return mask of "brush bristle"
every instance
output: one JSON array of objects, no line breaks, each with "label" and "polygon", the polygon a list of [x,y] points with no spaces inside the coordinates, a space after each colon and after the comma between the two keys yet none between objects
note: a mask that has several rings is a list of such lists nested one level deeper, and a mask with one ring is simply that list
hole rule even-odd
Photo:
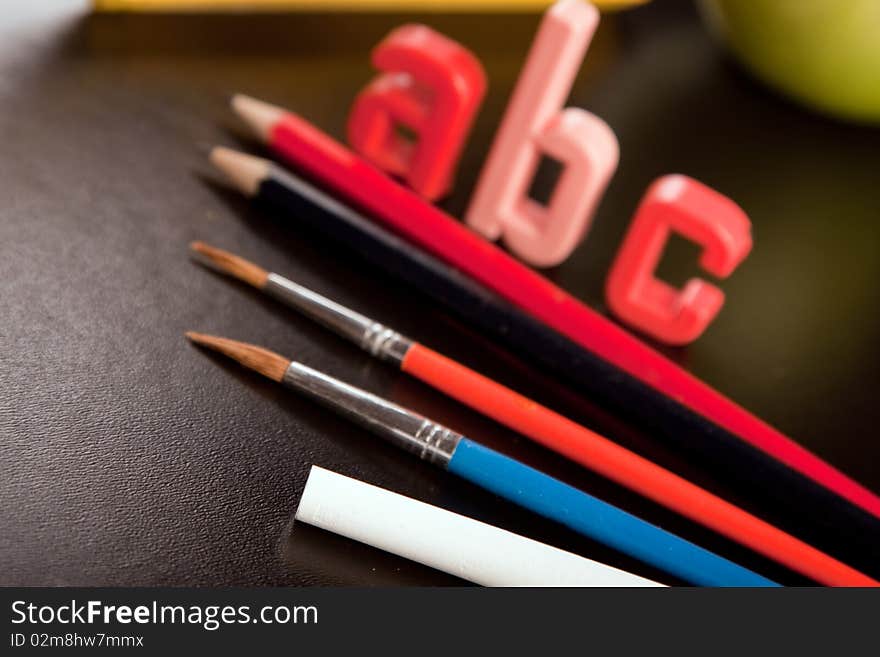
[{"label": "brush bristle", "polygon": [[263,288],[267,281],[269,273],[257,265],[231,253],[211,246],[200,241],[195,241],[190,244],[191,250],[200,256],[199,261],[215,270],[219,271],[243,281],[259,289]]},{"label": "brush bristle", "polygon": [[225,338],[190,331],[185,334],[189,340],[199,345],[226,355],[246,367],[262,374],[268,378],[281,382],[291,361],[273,352],[257,346]]}]

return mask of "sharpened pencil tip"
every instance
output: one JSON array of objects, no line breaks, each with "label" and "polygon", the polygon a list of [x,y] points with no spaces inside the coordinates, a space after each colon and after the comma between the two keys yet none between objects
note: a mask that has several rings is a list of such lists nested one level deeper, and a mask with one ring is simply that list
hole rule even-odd
[{"label": "sharpened pencil tip", "polygon": [[275,381],[281,382],[291,361],[280,355],[258,346],[221,337],[192,331],[186,331],[185,336],[193,343],[223,354],[245,366]]},{"label": "sharpened pencil tip", "polygon": [[251,127],[255,134],[265,143],[269,141],[274,127],[285,113],[283,109],[279,107],[242,94],[235,94],[232,98],[230,103],[234,112]]},{"label": "sharpened pencil tip", "polygon": [[270,161],[221,146],[216,146],[210,152],[209,158],[212,164],[226,175],[229,180],[243,193],[248,196],[255,196],[258,192],[260,183],[269,175],[271,165]]},{"label": "sharpened pencil tip", "polygon": [[269,276],[269,272],[253,263],[229,252],[209,245],[200,241],[194,241],[189,245],[198,262],[214,270],[243,281],[259,289],[264,287]]}]

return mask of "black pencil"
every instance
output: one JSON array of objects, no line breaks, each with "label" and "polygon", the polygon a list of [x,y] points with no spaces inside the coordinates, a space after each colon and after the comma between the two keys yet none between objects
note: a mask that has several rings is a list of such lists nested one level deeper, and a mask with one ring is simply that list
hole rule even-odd
[{"label": "black pencil", "polygon": [[511,305],[466,276],[376,224],[357,211],[268,161],[224,148],[216,148],[211,159],[243,193],[283,213],[283,217],[305,224],[359,254],[364,259],[413,287],[517,356],[521,357],[644,430],[663,439],[664,443],[709,469],[715,478],[734,488],[748,506],[787,531],[874,574],[880,573],[880,520],[613,365]]}]

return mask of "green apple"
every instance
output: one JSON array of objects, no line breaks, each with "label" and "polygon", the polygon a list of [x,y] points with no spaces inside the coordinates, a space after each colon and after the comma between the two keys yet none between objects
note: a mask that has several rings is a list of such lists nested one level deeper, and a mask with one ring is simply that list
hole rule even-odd
[{"label": "green apple", "polygon": [[815,108],[845,118],[859,121],[880,122],[880,0],[701,0],[704,15],[711,26],[743,62],[760,78],[794,98]]}]

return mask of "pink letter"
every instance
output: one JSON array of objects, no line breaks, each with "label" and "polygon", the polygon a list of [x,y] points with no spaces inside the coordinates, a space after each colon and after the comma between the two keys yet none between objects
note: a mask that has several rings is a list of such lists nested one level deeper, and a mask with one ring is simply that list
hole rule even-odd
[{"label": "pink letter", "polygon": [[[617,165],[619,151],[616,137],[607,124],[593,114],[578,108],[562,108],[599,20],[596,8],[579,0],[559,0],[545,14],[491,149],[466,216],[468,225],[492,241],[504,235],[506,245],[518,256],[534,266],[552,266],[564,261],[585,234],[597,205]],[[548,204],[544,206],[529,197],[528,190],[543,153],[565,165]]]},{"label": "pink letter", "polygon": [[673,345],[687,344],[700,336],[719,312],[724,302],[724,292],[699,278],[691,279],[680,291],[657,279],[654,275],[671,231],[675,231],[704,247],[699,263],[702,268],[720,278],[728,277],[750,252],[752,245],[749,218],[733,201],[697,181],[682,175],[667,175],[655,181],[647,191],[638,209],[609,274],[606,286],[606,301],[616,315],[634,327],[662,342]]}]

